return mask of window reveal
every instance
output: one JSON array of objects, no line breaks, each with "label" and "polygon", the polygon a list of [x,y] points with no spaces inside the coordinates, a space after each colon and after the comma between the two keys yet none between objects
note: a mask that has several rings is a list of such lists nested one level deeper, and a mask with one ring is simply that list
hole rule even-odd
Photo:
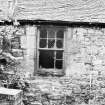
[{"label": "window reveal", "polygon": [[40,29],[39,42],[39,68],[42,69],[40,68],[53,69],[63,69],[63,60],[64,44],[64,30],[60,29],[53,30],[55,29],[51,28],[53,29],[49,29],[45,28],[47,29]]}]

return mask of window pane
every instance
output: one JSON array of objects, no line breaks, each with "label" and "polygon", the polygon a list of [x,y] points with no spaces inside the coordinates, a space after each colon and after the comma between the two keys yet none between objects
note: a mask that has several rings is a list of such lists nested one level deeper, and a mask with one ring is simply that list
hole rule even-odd
[{"label": "window pane", "polygon": [[57,38],[64,38],[64,31],[63,30],[59,30],[57,33]]},{"label": "window pane", "polygon": [[47,38],[47,30],[43,29],[44,30],[40,30],[40,38]]},{"label": "window pane", "polygon": [[[14,49],[19,49],[21,47],[20,44],[20,37],[14,37],[16,38],[12,38],[11,41],[11,48]],[[5,42],[4,41],[4,43],[5,43]]]},{"label": "window pane", "polygon": [[63,51],[56,51],[56,59],[62,59],[63,57]]},{"label": "window pane", "polygon": [[63,61],[61,60],[57,60],[56,59],[55,66],[57,69],[62,69],[63,65]]},{"label": "window pane", "polygon": [[13,43],[12,41],[11,48],[13,49],[17,49],[21,48],[20,44],[15,42]]},{"label": "window pane", "polygon": [[53,39],[49,39],[48,42],[48,48],[54,48],[55,42],[55,40]]},{"label": "window pane", "polygon": [[48,33],[48,38],[55,38],[55,34],[54,30],[49,30]]},{"label": "window pane", "polygon": [[20,37],[14,37],[16,38],[12,38],[11,41],[12,42],[20,42]]},{"label": "window pane", "polygon": [[44,50],[40,50],[39,53],[39,68],[54,68],[54,51],[49,51],[51,50],[46,51]]},{"label": "window pane", "polygon": [[61,40],[57,40],[56,45],[57,48],[63,48],[63,41]]},{"label": "window pane", "polygon": [[47,39],[40,39],[40,42],[39,47],[42,48],[46,48],[47,46]]}]

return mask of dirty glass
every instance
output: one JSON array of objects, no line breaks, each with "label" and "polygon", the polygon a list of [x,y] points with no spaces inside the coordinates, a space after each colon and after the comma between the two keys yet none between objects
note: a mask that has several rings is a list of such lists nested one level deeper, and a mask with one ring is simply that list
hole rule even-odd
[{"label": "dirty glass", "polygon": [[63,61],[61,60],[56,60],[55,64],[55,68],[60,69],[62,69],[63,65]]},{"label": "dirty glass", "polygon": [[47,38],[47,30],[45,29],[41,29],[40,32],[40,38]]},{"label": "dirty glass", "polygon": [[64,31],[63,30],[59,30],[58,32],[57,30],[57,38],[62,38],[63,40],[64,36]]},{"label": "dirty glass", "polygon": [[54,68],[54,51],[46,50],[40,50],[39,53],[39,67],[42,68]]},{"label": "dirty glass", "polygon": [[48,33],[48,38],[55,38],[55,31],[53,30],[49,30]]},{"label": "dirty glass", "polygon": [[54,48],[55,42],[55,40],[53,39],[49,39],[48,42],[48,48]]},{"label": "dirty glass", "polygon": [[40,45],[39,43],[40,48],[46,48],[47,46],[47,39],[40,39]]},{"label": "dirty glass", "polygon": [[56,59],[62,59],[63,57],[63,51],[56,51]]},{"label": "dirty glass", "polygon": [[56,47],[59,48],[63,48],[63,41],[61,40],[57,40],[56,43]]}]

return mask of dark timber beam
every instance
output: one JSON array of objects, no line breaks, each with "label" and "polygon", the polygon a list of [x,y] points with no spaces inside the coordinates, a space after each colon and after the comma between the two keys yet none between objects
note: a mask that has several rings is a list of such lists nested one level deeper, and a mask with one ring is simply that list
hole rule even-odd
[{"label": "dark timber beam", "polygon": [[19,25],[29,25],[27,24],[32,25],[50,25],[63,26],[76,27],[96,27],[105,28],[105,23],[93,22],[78,22],[64,21],[59,21],[45,20],[19,20],[17,21],[21,24]]},{"label": "dark timber beam", "polygon": [[[62,26],[75,27],[94,27],[101,28],[105,28],[105,23],[95,22],[79,22],[65,21],[59,21],[45,20],[16,20],[18,21],[20,25],[51,25]],[[4,22],[0,22],[0,25],[13,25],[13,21],[9,22],[10,21],[2,21]]]}]

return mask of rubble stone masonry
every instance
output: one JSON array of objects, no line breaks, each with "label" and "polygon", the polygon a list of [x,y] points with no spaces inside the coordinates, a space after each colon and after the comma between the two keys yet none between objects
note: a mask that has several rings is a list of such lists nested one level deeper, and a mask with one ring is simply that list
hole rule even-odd
[{"label": "rubble stone masonry", "polygon": [[[92,104],[90,105],[103,105],[103,103],[105,103],[105,56],[105,29],[103,28],[89,28],[83,27],[77,28],[79,27],[73,27],[75,28],[68,27],[65,32],[65,48],[64,52],[65,64],[65,76],[61,77],[47,76],[49,77],[34,76],[32,77],[33,73],[37,70],[36,64],[37,60],[37,55],[36,57],[37,51],[36,49],[37,45],[37,35],[38,35],[36,26],[28,26],[28,25],[23,28],[21,26],[19,30],[21,30],[21,28],[25,30],[25,34],[20,35],[21,42],[20,43],[24,53],[20,60],[21,64],[17,66],[17,70],[19,70],[19,74],[20,76],[22,71],[23,72],[22,76],[24,74],[26,79],[31,73],[31,77],[28,82],[29,82],[29,85],[28,92],[25,94],[32,103],[32,97],[36,97],[35,103],[36,101],[45,105],[49,105],[53,103],[59,103],[57,102],[64,100],[61,98],[70,98],[69,100],[65,100],[67,104],[66,105],[75,103],[74,102],[79,104],[76,105],[80,105],[84,102],[87,103],[91,102]],[[18,61],[18,57],[13,57],[13,55],[7,55],[10,57]],[[23,31],[19,31],[15,34],[19,37],[19,32]],[[47,99],[45,96],[47,93]],[[17,50],[15,51],[21,51],[19,50],[15,49]],[[49,104],[44,104],[46,103],[51,103]],[[14,29],[12,26],[11,29],[13,28]],[[61,105],[61,103],[58,104]],[[10,35],[12,34],[7,34]]]},{"label": "rubble stone masonry", "polygon": [[[105,29],[93,28],[86,28],[80,27],[82,28],[75,28],[75,27],[71,29],[71,33],[66,36],[68,37],[67,40],[66,48],[65,54],[67,58],[66,57],[67,62],[66,71],[66,75],[68,75],[72,73],[70,72],[78,74],[85,73],[89,73],[91,70],[93,74],[96,74],[101,71],[103,75],[104,72],[105,74]],[[71,38],[70,36],[71,34]],[[70,29],[69,30],[70,32]]]},{"label": "rubble stone masonry", "polygon": [[[75,27],[67,27],[66,31],[65,32],[65,41],[64,58],[64,65],[65,75],[68,76],[73,74],[77,75],[84,74],[89,74],[91,73],[97,75],[98,73],[105,74],[105,29],[103,28],[97,28]],[[32,74],[36,73],[37,69],[37,39],[38,35],[37,26],[27,26],[29,25],[22,27],[22,31],[24,28],[25,34],[21,33],[21,27],[19,27],[20,32],[21,36],[20,35],[21,40],[20,45],[21,43],[21,46],[24,50],[24,56],[21,62],[22,67],[21,70],[25,71],[25,74],[29,73]],[[14,30],[12,28],[10,33]],[[10,26],[6,26],[8,30],[8,28]],[[1,28],[2,30],[2,27]],[[18,37],[18,34],[17,35]]]},{"label": "rubble stone masonry", "polygon": [[[97,75],[100,71],[103,75],[105,72],[105,29],[103,28],[93,28],[79,27],[81,28],[75,27],[74,28],[68,27],[65,33],[65,49],[64,54],[65,62],[64,67],[65,65],[65,72],[66,76],[68,76],[72,74],[77,74],[75,75],[84,74],[89,74],[91,70],[91,73]],[[25,69],[26,71],[31,73],[31,74],[36,71],[37,67],[37,57],[36,55],[37,51],[36,49],[37,39],[36,39],[38,34],[37,31],[37,27],[35,26],[26,26],[26,40],[25,44],[26,48],[25,59],[24,61],[26,65],[25,64]]]},{"label": "rubble stone masonry", "polygon": [[[69,27],[65,32],[65,49],[64,53],[65,61],[65,76],[63,77],[42,77],[33,77],[32,80],[29,80],[30,87],[29,91],[30,92],[25,95],[28,97],[36,97],[35,103],[37,100],[37,102],[42,103],[46,105],[48,104],[49,105],[55,102],[55,103],[60,105],[59,100],[63,101],[62,97],[70,96],[70,100],[65,100],[67,105],[75,103],[75,105],[83,105],[87,104],[96,105],[102,105],[105,101],[104,94],[105,96],[105,29],[103,28],[93,28],[79,27],[81,28],[75,27],[73,28]],[[34,26],[26,26],[26,47],[24,58],[23,67],[25,71],[24,71],[25,76],[27,73],[33,74],[34,71],[36,71],[36,65],[35,65],[37,60],[36,53],[37,53],[36,46],[37,37],[38,33],[37,32],[37,28]],[[45,98],[44,94],[47,94],[47,98]],[[30,102],[30,98],[28,98],[29,100]],[[47,100],[48,97],[49,101]]]}]

